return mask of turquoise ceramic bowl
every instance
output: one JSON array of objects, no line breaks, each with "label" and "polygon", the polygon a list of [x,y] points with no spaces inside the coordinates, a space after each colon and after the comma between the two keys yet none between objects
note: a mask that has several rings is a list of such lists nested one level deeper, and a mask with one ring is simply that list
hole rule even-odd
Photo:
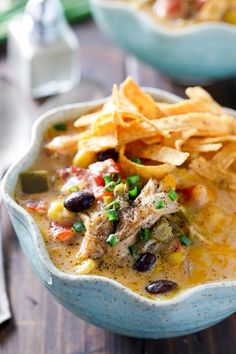
[{"label": "turquoise ceramic bowl", "polygon": [[102,30],[123,48],[140,59],[166,74],[179,81],[188,82],[205,82],[224,78],[228,78],[236,75],[236,26],[223,23],[208,23],[196,24],[180,29],[173,30],[159,24],[142,11],[134,9],[132,5],[116,0],[90,0],[92,12],[97,23]]},{"label": "turquoise ceramic bowl", "polygon": [[[50,111],[39,118],[34,126],[32,136],[31,145],[20,161],[10,168],[3,181],[3,196],[21,246],[28,260],[34,271],[47,288],[59,302],[73,313],[83,319],[106,330],[128,336],[147,338],[161,338],[185,335],[203,329],[220,321],[236,311],[236,281],[216,282],[195,287],[184,291],[171,300],[147,299],[133,292],[116,281],[104,277],[89,275],[79,276],[65,274],[58,270],[50,260],[43,238],[31,215],[16,203],[13,197],[14,190],[20,173],[30,167],[38,155],[43,138],[43,133],[50,124],[60,121],[74,119],[83,114],[87,113],[105,101],[105,100],[67,106]],[[167,102],[178,102],[180,98],[162,91],[154,89],[147,90],[155,99]]]}]

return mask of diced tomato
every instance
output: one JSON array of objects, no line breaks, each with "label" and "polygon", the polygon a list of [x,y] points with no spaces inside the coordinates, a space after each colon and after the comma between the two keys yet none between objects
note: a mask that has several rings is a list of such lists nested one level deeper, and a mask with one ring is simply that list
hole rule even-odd
[{"label": "diced tomato", "polygon": [[171,245],[173,249],[174,252],[179,251],[183,248],[182,247],[181,243],[179,239],[175,239],[172,241],[172,245]]},{"label": "diced tomato", "polygon": [[47,212],[48,207],[48,203],[44,200],[27,200],[25,203],[26,208],[30,211],[33,212],[43,213]]},{"label": "diced tomato", "polygon": [[204,2],[205,4],[207,0],[195,0],[195,4],[198,10],[199,9],[203,6]]},{"label": "diced tomato", "polygon": [[57,172],[58,176],[63,179],[69,177],[70,175],[70,168],[60,168],[62,169],[58,169]]},{"label": "diced tomato", "polygon": [[108,159],[104,161],[99,161],[90,165],[89,165],[88,169],[78,168],[80,167],[73,166],[66,168],[60,169],[56,172],[60,178],[67,179],[72,176],[75,176],[87,183],[86,184],[86,189],[90,190],[94,193],[96,200],[102,200],[106,196],[112,196],[113,194],[112,192],[108,192],[103,189],[105,184],[104,179],[104,175],[109,175],[111,176],[116,173],[120,174],[119,165],[112,159]]},{"label": "diced tomato", "polygon": [[180,13],[182,9],[182,0],[169,0],[167,1],[166,14],[168,16],[175,16],[175,15]]},{"label": "diced tomato", "polygon": [[104,181],[103,176],[107,174],[108,174],[111,176],[115,173],[120,173],[119,167],[117,163],[112,159],[108,159],[104,161],[99,161],[90,165],[89,166],[89,170],[93,176],[97,185],[99,186],[103,186],[104,185]]},{"label": "diced tomato", "polygon": [[94,189],[94,195],[97,200],[102,200],[104,197],[109,196],[113,196],[113,194],[114,193],[105,191],[103,186],[100,186]]},{"label": "diced tomato", "polygon": [[95,181],[95,183],[99,186],[104,186],[104,178],[101,176],[99,176],[93,175],[93,177]]},{"label": "diced tomato", "polygon": [[182,195],[183,197],[185,202],[189,202],[191,198],[193,190],[195,186],[194,184],[193,186],[192,186],[185,188],[177,188],[177,193],[183,194]]},{"label": "diced tomato", "polygon": [[80,168],[76,166],[70,166],[70,167],[59,169],[57,171],[58,176],[63,179],[67,178],[73,175],[75,175],[82,178],[87,172],[87,170],[82,168]]},{"label": "diced tomato", "polygon": [[72,229],[71,227],[64,227],[64,226],[53,223],[52,224],[50,228],[51,233],[52,237],[59,241],[65,241],[75,236],[76,234]]},{"label": "diced tomato", "polygon": [[72,174],[77,174],[81,172],[82,169],[83,171],[83,169],[76,166],[72,165],[70,168]]}]

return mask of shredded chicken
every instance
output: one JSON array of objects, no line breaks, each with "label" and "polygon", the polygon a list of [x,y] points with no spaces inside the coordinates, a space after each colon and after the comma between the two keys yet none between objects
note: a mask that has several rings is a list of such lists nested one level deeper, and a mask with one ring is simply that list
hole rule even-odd
[{"label": "shredded chicken", "polygon": [[108,219],[105,210],[102,210],[100,205],[98,210],[94,211],[89,214],[89,216],[84,214],[82,218],[84,222],[86,230],[85,236],[84,236],[81,247],[78,254],[78,257],[80,260],[88,258],[100,258],[105,252],[107,244],[106,245],[106,240],[109,234],[112,233],[113,227],[112,223]]},{"label": "shredded chicken", "polygon": [[[119,190],[115,191],[116,200],[119,200],[119,213],[118,211],[119,222],[115,232],[120,242],[113,248],[107,245],[106,240],[109,235],[114,232],[112,223],[108,221],[106,213],[103,205],[98,206],[99,210],[92,211],[89,215],[85,215],[83,220],[85,224],[86,230],[79,253],[78,254],[79,259],[92,258],[100,258],[107,252],[111,255],[120,258],[127,256],[128,252],[128,247],[135,242],[138,233],[141,228],[146,227],[150,228],[152,226],[164,215],[175,213],[180,209],[176,202],[171,201],[167,194],[163,192],[159,193],[157,184],[154,180],[150,180],[143,189],[131,206],[128,200],[127,191],[123,190],[124,191]],[[156,209],[155,204],[158,200],[162,200],[165,202],[165,206],[161,209]]]},{"label": "shredded chicken", "polygon": [[[116,230],[116,235],[120,241],[118,245],[113,249],[109,250],[112,255],[119,258],[122,258],[128,255],[129,250],[128,247],[136,241],[137,234],[141,228],[150,228],[164,215],[175,213],[180,209],[177,203],[170,200],[170,199],[166,193],[158,193],[158,187],[156,182],[152,179],[146,184],[139,196],[135,201],[133,205],[128,208],[121,209],[119,215],[119,221],[120,221]],[[165,206],[161,209],[156,209],[155,204],[158,200],[162,200],[165,202]]]}]

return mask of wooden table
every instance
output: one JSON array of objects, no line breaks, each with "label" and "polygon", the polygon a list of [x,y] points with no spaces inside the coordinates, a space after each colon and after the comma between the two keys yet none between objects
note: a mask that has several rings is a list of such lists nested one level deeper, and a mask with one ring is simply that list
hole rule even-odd
[{"label": "wooden table", "polygon": [[[112,334],[90,325],[79,319],[59,305],[42,285],[29,266],[20,248],[16,237],[5,212],[4,213],[5,226],[4,231],[4,245],[8,288],[11,304],[13,319],[4,324],[0,328],[0,354],[11,354],[109,354],[236,354],[236,315],[227,319],[220,324],[209,329],[196,334],[175,339],[157,340],[147,340],[127,338]],[[182,95],[184,94],[184,87],[175,85],[169,80],[150,68],[138,62],[132,58],[127,58],[123,52],[106,38],[97,28],[91,20],[79,25],[75,28],[81,42],[83,78],[88,79],[95,79],[102,84],[106,92],[110,92],[113,82],[120,83],[127,74],[132,74],[142,85],[158,87]],[[222,105],[236,108],[236,80],[229,80],[212,85],[207,88]],[[7,71],[4,49],[0,58],[0,74]],[[28,106],[32,108],[32,102],[29,102]]]}]

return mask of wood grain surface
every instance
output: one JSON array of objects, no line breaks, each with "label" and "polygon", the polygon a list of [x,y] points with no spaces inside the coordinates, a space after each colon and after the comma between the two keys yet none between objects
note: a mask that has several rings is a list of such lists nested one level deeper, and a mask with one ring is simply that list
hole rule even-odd
[{"label": "wood grain surface", "polygon": [[[0,327],[0,354],[11,354],[159,354],[236,354],[236,315],[232,316],[216,326],[196,334],[174,339],[158,340],[147,340],[127,338],[115,335],[90,325],[77,318],[57,303],[36,277],[29,266],[25,257],[22,252],[5,210],[3,210],[2,217],[4,221],[4,247],[7,284],[13,318]],[[78,25],[75,29],[81,43],[82,71],[84,80],[95,80],[100,83],[106,93],[110,91],[114,82],[118,83],[122,81],[127,74],[131,74],[141,84],[147,86],[153,86],[173,92],[180,95],[184,95],[184,86],[175,85],[167,78],[131,57],[127,57],[118,47],[110,42],[97,28],[91,20]],[[236,80],[232,80],[210,85],[207,88],[221,104],[229,107],[236,108]],[[5,59],[5,48],[2,47],[0,61],[0,74],[7,74],[7,65]],[[37,108],[38,103],[26,102],[30,110]]]}]

